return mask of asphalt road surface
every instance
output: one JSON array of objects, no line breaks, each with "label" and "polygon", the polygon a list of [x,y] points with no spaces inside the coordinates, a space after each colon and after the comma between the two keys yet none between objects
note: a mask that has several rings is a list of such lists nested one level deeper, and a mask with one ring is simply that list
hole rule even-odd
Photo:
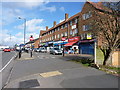
[{"label": "asphalt road surface", "polygon": [[[40,87],[45,88],[59,88],[57,87],[64,88],[118,88],[118,77],[116,76],[111,75],[99,70],[92,68],[83,66],[83,65],[74,62],[66,61],[69,60],[65,58],[61,58],[62,56],[55,55],[51,55],[47,53],[34,53],[34,58],[33,60],[29,60],[29,58],[25,60],[16,60],[16,63],[13,69],[13,72],[11,76],[10,83],[12,83],[12,86],[9,86],[14,88],[17,83],[17,81],[26,79],[26,77],[31,77],[36,79],[37,78],[38,78],[40,83]],[[45,78],[40,76],[41,73],[51,72],[52,71],[58,71],[62,73],[62,75],[57,75],[59,76]],[[33,77],[32,76],[33,74]]]},{"label": "asphalt road surface", "polygon": [[2,81],[1,79],[2,84],[2,88],[4,86],[8,79],[11,72],[12,66],[13,68],[14,60],[12,60],[12,59],[16,53],[14,51],[8,52],[6,52],[0,51],[1,57],[0,58],[1,62],[0,60],[1,65],[0,70],[0,76],[2,76]]},{"label": "asphalt road surface", "polygon": [[9,52],[2,52],[2,68],[6,65],[15,54],[15,52],[13,51]]}]

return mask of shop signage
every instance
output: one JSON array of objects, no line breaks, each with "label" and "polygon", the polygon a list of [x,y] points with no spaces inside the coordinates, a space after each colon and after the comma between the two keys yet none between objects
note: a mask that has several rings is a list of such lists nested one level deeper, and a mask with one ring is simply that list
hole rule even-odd
[{"label": "shop signage", "polygon": [[62,37],[62,41],[65,41],[66,39],[66,37]]},{"label": "shop signage", "polygon": [[75,29],[76,27],[76,25],[74,25],[73,24],[72,29]]},{"label": "shop signage", "polygon": [[79,42],[81,43],[90,42],[97,41],[94,39],[90,39],[92,40],[83,40]]},{"label": "shop signage", "polygon": [[31,42],[33,40],[33,36],[31,34],[30,39]]},{"label": "shop signage", "polygon": [[91,33],[87,33],[87,39],[92,39],[92,37]]},{"label": "shop signage", "polygon": [[52,41],[50,42],[48,42],[48,44],[52,44],[54,42]]},{"label": "shop signage", "polygon": [[73,37],[68,39],[68,42],[73,42],[81,40],[80,39],[80,37],[78,35],[77,37]]}]

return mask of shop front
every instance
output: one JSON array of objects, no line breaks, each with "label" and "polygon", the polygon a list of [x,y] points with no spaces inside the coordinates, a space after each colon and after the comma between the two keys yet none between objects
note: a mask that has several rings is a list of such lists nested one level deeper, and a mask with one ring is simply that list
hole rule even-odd
[{"label": "shop front", "polygon": [[54,47],[53,46],[54,41],[50,41],[49,43],[48,41],[48,46],[50,47]]},{"label": "shop front", "polygon": [[68,41],[68,40],[64,40],[66,41],[58,41],[54,42],[54,47],[58,47],[60,50],[63,46],[64,45],[69,42]]},{"label": "shop front", "polygon": [[92,40],[83,40],[79,41],[79,53],[82,54],[89,54],[94,55],[94,42],[97,40],[94,39],[90,39]]},{"label": "shop front", "polygon": [[65,49],[65,53],[70,53],[68,54],[73,53],[79,53],[78,50],[79,52],[78,48],[79,49],[78,47],[78,43],[80,39],[80,37],[78,36],[74,37],[68,39],[68,43],[64,45]]}]

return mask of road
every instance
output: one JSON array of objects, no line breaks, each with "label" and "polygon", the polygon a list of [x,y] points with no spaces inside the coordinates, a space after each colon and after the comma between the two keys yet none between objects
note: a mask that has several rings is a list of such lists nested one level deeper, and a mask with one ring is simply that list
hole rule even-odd
[{"label": "road", "polygon": [[0,58],[1,62],[0,60],[1,65],[0,70],[0,75],[2,79],[1,78],[2,86],[3,87],[7,81],[9,76],[14,63],[14,60],[11,59],[17,54],[13,51],[9,52],[6,52],[0,51],[1,57]]},{"label": "road", "polygon": [[15,52],[13,51],[9,52],[2,52],[2,60],[1,58],[2,62],[2,68],[6,65],[15,54]]},{"label": "road", "polygon": [[[68,61],[67,62],[68,58],[63,58],[62,56],[46,54],[47,53],[35,53],[34,55],[34,59],[32,60],[27,59],[25,60],[16,60],[16,63],[13,69],[13,71],[8,88],[10,87],[14,88],[18,88],[16,84],[19,83],[19,80],[23,81],[29,77],[31,77],[39,80],[41,89],[42,88],[78,88],[118,88],[118,77],[111,75],[99,70],[92,68],[83,66],[83,65],[73,62]],[[52,77],[45,78],[40,75],[42,73],[50,72],[52,71],[58,71],[62,73],[62,75],[60,75]],[[24,86],[23,88],[25,88]]]}]

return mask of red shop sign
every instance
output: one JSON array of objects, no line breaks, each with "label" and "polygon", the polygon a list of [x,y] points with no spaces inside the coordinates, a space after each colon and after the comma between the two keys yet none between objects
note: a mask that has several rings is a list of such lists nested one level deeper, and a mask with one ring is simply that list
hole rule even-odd
[{"label": "red shop sign", "polygon": [[30,39],[31,42],[33,40],[33,36],[31,34]]},{"label": "red shop sign", "polygon": [[62,37],[62,41],[65,41],[66,39],[66,37]]},{"label": "red shop sign", "polygon": [[81,40],[80,39],[80,37],[78,35],[77,37],[73,37],[68,39],[68,42],[73,42]]}]

